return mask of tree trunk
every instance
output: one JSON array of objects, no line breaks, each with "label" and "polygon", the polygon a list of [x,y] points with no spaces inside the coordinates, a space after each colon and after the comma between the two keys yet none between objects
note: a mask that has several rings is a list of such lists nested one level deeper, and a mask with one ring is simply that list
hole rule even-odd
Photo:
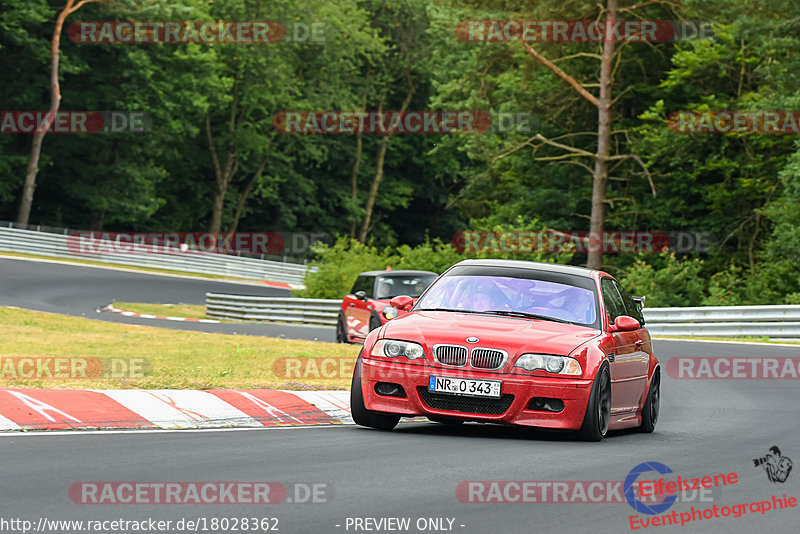
[{"label": "tree trunk", "polygon": [[[225,165],[224,170],[221,166],[214,142],[211,130],[210,118],[210,114],[207,113],[205,119],[206,134],[210,153],[211,153],[215,176],[216,186],[209,232],[218,234],[221,230],[224,203],[228,188],[238,169],[238,154],[231,144],[227,148]],[[231,116],[229,128],[230,133],[234,130],[235,104]]]},{"label": "tree trunk", "polygon": [[[358,173],[363,151],[363,132],[359,129],[356,136],[356,153],[351,175],[351,193],[352,205],[355,206],[358,198]],[[362,112],[366,111],[367,96],[369,87],[366,82],[362,98],[362,105],[360,111]],[[351,223],[350,234],[350,239],[355,239],[357,230],[357,221],[355,215]]]},{"label": "tree trunk", "polygon": [[[360,130],[357,134],[356,147],[356,154],[351,176],[351,197],[354,206],[358,197],[358,174],[363,148],[362,132]],[[357,222],[355,217],[351,223],[350,235],[350,239],[354,239],[356,235]]]},{"label": "tree trunk", "polygon": [[380,184],[382,180],[383,176],[385,156],[388,146],[389,138],[389,134],[385,134],[382,138],[379,148],[376,160],[376,173],[371,186],[365,209],[365,215],[359,236],[359,241],[363,243],[366,241],[366,237],[368,233],[375,202]]},{"label": "tree trunk", "polygon": [[238,201],[236,210],[230,231],[231,234],[236,232],[238,225],[240,219],[247,200],[252,192],[256,183],[262,174],[267,164],[269,151],[267,149],[267,153],[264,154],[258,168],[250,179],[245,188]]},{"label": "tree trunk", "polygon": [[[388,133],[383,135],[376,160],[376,173],[371,186],[365,209],[365,215],[359,236],[359,241],[364,243],[368,234],[375,203],[379,187],[384,175],[384,162],[391,134]],[[408,91],[399,112],[401,116],[407,110],[416,88],[411,78],[411,73],[407,70],[406,75],[408,86]],[[382,104],[378,110],[382,112]]]},{"label": "tree trunk", "polygon": [[210,233],[217,233],[221,231],[222,216],[226,191],[220,190],[219,189],[215,192],[212,210],[212,216],[209,229]]},{"label": "tree trunk", "polygon": [[45,124],[41,131],[37,130],[34,134],[31,153],[19,205],[17,224],[28,224],[32,207],[41,151],[46,132],[54,122],[56,114],[60,107],[61,97],[59,79],[60,41],[64,22],[69,15],[84,5],[95,0],[83,0],[73,8],[74,0],[68,0],[66,6],[57,17],[51,44],[51,60],[50,79],[51,99],[49,111]]},{"label": "tree trunk", "polygon": [[[617,18],[618,10],[618,0],[608,0],[605,24],[605,33],[600,69],[599,98],[595,96],[576,80],[525,42],[522,43],[527,52],[565,81],[578,93],[598,109],[597,150],[593,156],[594,164],[592,175],[592,201],[591,205],[589,249],[587,267],[594,269],[600,269],[603,260],[602,243],[604,224],[604,213],[608,175],[608,163],[611,151],[611,114],[613,83],[612,73],[615,48],[613,26]],[[584,152],[542,138],[546,143],[577,153]],[[646,174],[650,177],[645,165],[639,159]],[[631,154],[623,157],[637,157]]]},{"label": "tree trunk", "polygon": [[89,226],[89,230],[95,232],[99,232],[103,230],[104,220],[106,213],[105,209],[100,212],[94,212]]},{"label": "tree trunk", "polygon": [[606,36],[604,42],[601,62],[600,83],[598,105],[598,138],[594,164],[591,213],[590,224],[590,236],[595,236],[594,240],[590,239],[590,250],[588,256],[587,268],[600,269],[603,261],[603,248],[604,212],[608,174],[607,167],[611,144],[611,107],[613,83],[612,74],[612,64],[615,48],[615,43],[611,29],[617,17],[617,0],[608,0],[608,10],[606,20]]}]

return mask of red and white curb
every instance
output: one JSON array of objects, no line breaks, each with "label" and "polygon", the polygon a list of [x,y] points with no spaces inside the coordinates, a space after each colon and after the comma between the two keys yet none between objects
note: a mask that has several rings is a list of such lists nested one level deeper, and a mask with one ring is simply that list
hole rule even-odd
[{"label": "red and white curb", "polygon": [[128,317],[135,317],[149,319],[158,319],[174,321],[196,322],[203,323],[221,323],[218,320],[206,319],[188,318],[156,315],[150,314],[145,314],[127,311],[116,308],[111,304],[96,309],[97,313],[108,312],[113,312]]},{"label": "red and white curb", "polygon": [[301,284],[295,284],[279,282],[269,281],[262,281],[263,284],[271,287],[296,290],[294,289],[305,289],[305,285]]},{"label": "red and white curb", "polygon": [[349,410],[349,391],[293,391],[262,389],[173,390],[70,390],[48,389],[0,389],[0,431],[118,428],[186,429],[232,427],[266,427],[353,424]]}]

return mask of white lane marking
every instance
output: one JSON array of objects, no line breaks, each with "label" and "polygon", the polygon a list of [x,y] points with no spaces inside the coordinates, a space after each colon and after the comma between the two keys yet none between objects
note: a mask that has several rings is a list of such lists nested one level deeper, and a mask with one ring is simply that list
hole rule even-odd
[{"label": "white lane marking", "polygon": [[139,434],[162,433],[191,433],[214,432],[252,431],[265,430],[286,430],[299,429],[343,427],[346,425],[338,424],[333,424],[329,425],[282,426],[266,427],[228,427],[216,428],[172,429],[157,428],[149,429],[138,429],[122,430],[118,429],[110,430],[69,430],[10,432],[6,432],[0,433],[0,440],[4,437],[23,436],[49,436],[109,434]]},{"label": "white lane marking", "polygon": [[295,391],[281,390],[292,394],[300,398],[322,410],[332,417],[348,424],[354,424],[350,412],[349,401],[350,391]]},{"label": "white lane marking", "polygon": [[[335,424],[323,425],[313,424],[315,425],[293,426],[253,427],[233,428],[177,429],[165,429],[161,428],[120,430],[121,429],[107,430],[53,430],[49,431],[39,430],[28,430],[24,432],[0,432],[0,439],[11,437],[54,436],[109,434],[141,434],[164,433],[194,433],[217,432],[261,431],[278,430],[297,430],[327,428],[345,428],[355,425]],[[399,425],[424,422],[430,422],[423,419],[414,419],[406,421],[401,420]]]},{"label": "white lane marking", "polygon": [[782,343],[771,343],[747,341],[712,340],[702,339],[685,339],[652,337],[653,340],[663,341],[686,342],[714,343],[717,344],[735,344],[748,345],[769,346],[792,347],[800,349],[800,344]]},{"label": "white lane marking", "polygon": [[157,426],[165,428],[192,428],[226,426],[262,427],[259,422],[211,393],[195,390],[98,390]]}]

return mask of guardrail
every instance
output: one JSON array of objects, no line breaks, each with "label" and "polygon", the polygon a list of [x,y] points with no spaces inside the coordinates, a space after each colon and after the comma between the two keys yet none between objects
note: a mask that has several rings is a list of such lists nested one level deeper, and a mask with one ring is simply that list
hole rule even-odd
[{"label": "guardrail", "polygon": [[[77,253],[68,248],[66,230],[64,234],[41,232],[15,228],[0,227],[0,251],[5,251],[34,254],[57,258],[89,260],[102,263],[153,268],[194,273],[273,281],[294,284],[302,284],[308,267],[304,265],[222,254],[208,253],[194,251],[182,252],[162,247],[150,247],[155,251],[148,253]],[[107,249],[112,250],[111,243]]]},{"label": "guardrail", "polygon": [[727,337],[736,336],[749,336],[758,337],[767,336],[774,339],[800,339],[800,305],[792,305],[776,306],[739,306],[668,308],[645,308],[644,312],[648,330],[654,335]]},{"label": "guardrail", "polygon": [[247,322],[258,322],[263,321],[286,322],[330,326],[335,326],[338,312],[342,300],[268,297],[206,293],[206,317],[216,319],[223,319]]},{"label": "guardrail", "polygon": [[[646,327],[653,336],[669,335],[674,336],[730,337],[747,336],[787,339],[800,339],[800,305],[790,306],[693,307],[679,308],[644,308]],[[243,295],[230,295],[206,293],[207,314],[209,318],[254,322],[265,321],[288,322],[334,326],[341,303],[340,299],[314,299],[259,297]]]}]

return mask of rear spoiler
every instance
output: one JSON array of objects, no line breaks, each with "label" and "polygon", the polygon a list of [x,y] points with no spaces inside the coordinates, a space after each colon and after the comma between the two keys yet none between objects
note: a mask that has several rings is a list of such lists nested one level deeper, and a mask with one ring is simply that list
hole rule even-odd
[{"label": "rear spoiler", "polygon": [[644,296],[632,296],[632,300],[637,304],[640,309],[643,309],[646,297]]}]

